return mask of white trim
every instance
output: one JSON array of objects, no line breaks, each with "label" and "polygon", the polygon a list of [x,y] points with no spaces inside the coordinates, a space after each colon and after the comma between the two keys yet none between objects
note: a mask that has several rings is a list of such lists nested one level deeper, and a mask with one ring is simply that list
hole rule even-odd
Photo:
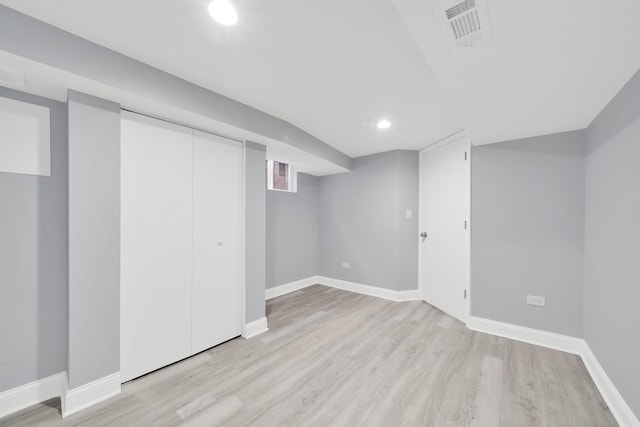
[{"label": "white trim", "polygon": [[631,409],[627,404],[601,365],[586,342],[585,341],[581,356],[584,363],[593,380],[616,420],[621,427],[640,427],[640,420],[636,417]]},{"label": "white trim", "polygon": [[327,286],[352,292],[381,298],[396,302],[406,301],[421,300],[419,290],[396,291],[383,288],[335,279],[322,276],[318,276],[318,283]]},{"label": "white trim", "polygon": [[399,302],[416,301],[420,301],[422,300],[420,292],[417,288],[416,290],[395,291],[395,295],[393,301]]},{"label": "white trim", "polygon": [[66,417],[110,398],[121,393],[120,373],[118,372],[111,375],[107,376],[70,390],[65,390],[62,396],[62,418]]},{"label": "white trim", "polygon": [[289,293],[294,292],[319,283],[319,276],[311,276],[306,278],[274,287],[266,289],[266,301]]},{"label": "white trim", "polygon": [[[425,176],[424,167],[424,156],[423,151],[419,151],[419,168],[418,191],[419,200],[418,201],[418,232],[421,233],[425,230],[426,226],[425,222],[423,218],[426,207],[424,198],[422,195],[423,191],[424,174]],[[418,288],[420,299],[425,300],[424,295],[425,294],[423,285],[424,269],[422,261],[424,254],[424,246],[421,241],[423,239],[420,237],[418,248]]]},{"label": "white trim", "polygon": [[618,423],[622,427],[640,427],[640,422],[618,391],[593,353],[587,342],[583,339],[520,326],[471,316],[467,323],[467,327],[472,330],[485,333],[557,350],[579,355],[606,403]]},{"label": "white trim", "polygon": [[310,277],[271,288],[266,290],[266,298],[267,300],[281,296],[317,284],[356,293],[377,297],[396,302],[411,301],[421,300],[419,289],[402,291],[398,291],[367,285],[321,276],[310,276]]},{"label": "white trim", "polygon": [[471,251],[472,245],[471,241],[472,233],[472,176],[472,147],[471,140],[467,137],[467,157],[468,165],[466,170],[468,182],[467,207],[467,248],[468,252],[467,265],[467,289],[466,300],[467,304],[466,309],[466,317],[468,320],[471,316],[471,302],[473,295],[471,288]]},{"label": "white trim", "polygon": [[266,317],[263,317],[255,321],[246,324],[242,334],[242,338],[249,339],[268,331],[268,323]]},{"label": "white trim", "polygon": [[0,393],[0,418],[4,417],[21,410],[56,397],[61,396],[63,388],[65,373],[61,372],[32,382]]},{"label": "white trim", "polygon": [[241,336],[245,336],[247,326],[246,321],[246,297],[247,293],[246,288],[246,187],[247,155],[247,140],[242,141],[242,178],[241,211],[240,250],[240,300],[241,304],[240,309]]},{"label": "white trim", "polygon": [[[267,158],[267,190],[293,193],[297,193],[297,168],[288,162],[283,161],[271,158]],[[274,168],[274,162],[285,164],[288,166],[287,171],[287,177],[288,189],[280,189],[274,188],[274,179],[275,175]]]},{"label": "white trim", "polygon": [[421,151],[427,152],[435,150],[450,143],[454,142],[458,140],[467,136],[466,130],[461,130],[457,132],[434,143],[422,149]]},{"label": "white trim", "polygon": [[238,293],[236,302],[238,310],[238,323],[241,335],[244,332],[246,320],[246,282],[245,277],[246,271],[246,264],[245,260],[246,252],[246,172],[246,141],[241,141],[241,147],[240,186],[239,205],[240,217],[238,235],[239,242],[238,243],[237,255],[239,258],[237,267],[238,277]]},{"label": "white trim", "polygon": [[466,325],[469,329],[519,341],[540,346],[578,355],[581,355],[585,344],[583,340],[578,338],[511,324],[472,316],[468,320]]}]

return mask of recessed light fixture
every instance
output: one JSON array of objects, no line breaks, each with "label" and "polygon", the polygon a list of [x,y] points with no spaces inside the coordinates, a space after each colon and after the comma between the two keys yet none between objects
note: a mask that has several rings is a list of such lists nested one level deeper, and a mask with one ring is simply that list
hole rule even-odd
[{"label": "recessed light fixture", "polygon": [[390,127],[391,125],[391,123],[387,120],[381,120],[376,124],[377,128],[382,129],[386,129]]},{"label": "recessed light fixture", "polygon": [[236,24],[238,20],[238,16],[236,11],[232,4],[227,0],[215,0],[210,3],[208,10],[211,16],[215,21],[223,25],[231,26]]}]

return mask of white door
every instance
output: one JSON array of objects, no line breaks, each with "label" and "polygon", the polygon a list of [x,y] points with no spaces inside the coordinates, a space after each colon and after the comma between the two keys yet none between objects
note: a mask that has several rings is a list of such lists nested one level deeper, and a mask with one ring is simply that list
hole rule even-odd
[{"label": "white door", "polygon": [[425,301],[466,323],[469,313],[469,305],[470,237],[469,223],[470,201],[470,146],[467,138],[463,137],[433,150],[425,149],[420,154],[420,244],[420,289]]},{"label": "white door", "polygon": [[194,159],[193,264],[192,323],[192,353],[196,353],[240,335],[241,331],[240,268],[241,215],[242,157],[242,147],[240,143],[197,131],[194,134]]},{"label": "white door", "polygon": [[192,198],[192,132],[188,129],[141,116],[123,112],[121,128],[121,381],[126,381],[189,356],[191,349]]}]

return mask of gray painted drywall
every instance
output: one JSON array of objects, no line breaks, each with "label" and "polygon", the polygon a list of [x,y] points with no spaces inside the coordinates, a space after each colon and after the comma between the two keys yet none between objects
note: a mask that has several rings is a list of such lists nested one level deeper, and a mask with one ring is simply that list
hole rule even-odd
[{"label": "gray painted drywall", "polygon": [[[351,172],[322,177],[320,183],[320,274],[324,276],[398,291],[417,289],[418,207],[418,151],[397,150],[353,159]],[[404,219],[405,209],[413,209],[413,219]],[[350,263],[350,269],[342,269],[342,262]]]},{"label": "gray painted drywall", "polygon": [[[398,180],[396,221],[398,225],[398,233],[397,238],[399,290],[409,290],[418,288],[418,259],[419,231],[418,227],[419,169],[419,153],[415,151],[396,151],[395,155],[398,162]],[[405,216],[407,208],[412,210],[412,219],[408,220]]]},{"label": "gray painted drywall", "polygon": [[345,168],[350,169],[351,158],[293,125],[283,120],[172,75],[18,12],[0,4],[0,49],[41,63],[151,99],[235,126],[294,146]]},{"label": "gray painted drywall", "polygon": [[637,304],[640,299],[640,169],[638,161],[640,157],[640,71],[632,78],[587,129],[588,151],[586,165],[586,231],[585,254],[584,321],[585,339],[602,366],[636,416],[640,418],[640,344],[640,311]]},{"label": "gray painted drywall", "polygon": [[[471,314],[475,316],[582,338],[582,307],[584,240],[584,130],[494,144],[474,147],[472,154],[472,191]],[[547,308],[527,306],[526,294],[547,297]]]},{"label": "gray painted drywall", "polygon": [[261,319],[265,316],[266,262],[266,237],[265,233],[266,225],[266,146],[246,141],[245,146],[244,162],[245,184],[245,319],[247,323]]},{"label": "gray painted drywall", "polygon": [[319,178],[305,174],[299,172],[297,180],[297,193],[268,190],[266,198],[266,288],[273,287],[319,274],[319,250],[320,246],[319,219]]},{"label": "gray painted drywall", "polygon": [[65,104],[0,87],[0,96],[50,108],[51,176],[35,176],[0,172],[0,292],[0,392],[64,371],[66,367],[67,260],[67,112]]},{"label": "gray painted drywall", "polygon": [[69,287],[68,318],[68,376],[70,390],[119,371],[120,351],[120,328],[119,323],[120,289],[120,108],[117,104],[69,90],[68,99],[69,162]]}]

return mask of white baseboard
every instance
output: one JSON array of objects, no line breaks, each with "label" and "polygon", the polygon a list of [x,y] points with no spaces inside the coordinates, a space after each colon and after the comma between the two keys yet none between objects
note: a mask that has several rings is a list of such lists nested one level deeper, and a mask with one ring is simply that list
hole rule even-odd
[{"label": "white baseboard", "polygon": [[62,417],[64,418],[119,394],[121,391],[120,372],[110,375],[73,389],[65,390],[62,396]]},{"label": "white baseboard", "polygon": [[318,276],[313,276],[271,288],[266,288],[266,298],[267,300],[281,296],[313,285],[318,283]]},{"label": "white baseboard", "polygon": [[66,374],[62,372],[12,389],[4,392],[0,393],[0,418],[4,417],[21,410],[56,397],[60,397],[63,389],[64,379]]},{"label": "white baseboard", "polygon": [[420,294],[419,290],[398,291],[367,285],[321,276],[312,276],[304,279],[270,288],[266,290],[266,298],[267,300],[281,296],[317,284],[352,292],[381,298],[396,302],[421,300]]},{"label": "white baseboard", "polygon": [[615,386],[604,370],[585,340],[583,351],[581,355],[582,359],[594,382],[599,390],[612,413],[621,427],[640,427],[640,421],[636,416],[620,394]]},{"label": "white baseboard", "polygon": [[466,325],[469,329],[536,345],[578,355],[582,354],[585,342],[581,339],[569,336],[544,331],[497,321],[471,316],[468,320]]},{"label": "white baseboard", "polygon": [[242,338],[249,339],[268,331],[268,325],[267,318],[263,317],[255,321],[245,324],[242,334]]},{"label": "white baseboard", "polygon": [[327,286],[348,291],[357,293],[381,298],[396,302],[419,300],[421,300],[419,290],[396,291],[383,288],[335,279],[322,276],[318,276],[318,283]]},{"label": "white baseboard", "polygon": [[583,339],[520,326],[471,316],[467,323],[467,327],[472,330],[515,340],[579,355],[582,359],[593,380],[616,420],[621,427],[640,427],[640,422],[618,391],[591,350],[587,342]]},{"label": "white baseboard", "polygon": [[395,291],[395,295],[393,301],[401,302],[408,301],[421,301],[422,299],[420,292],[418,289],[414,290]]}]

